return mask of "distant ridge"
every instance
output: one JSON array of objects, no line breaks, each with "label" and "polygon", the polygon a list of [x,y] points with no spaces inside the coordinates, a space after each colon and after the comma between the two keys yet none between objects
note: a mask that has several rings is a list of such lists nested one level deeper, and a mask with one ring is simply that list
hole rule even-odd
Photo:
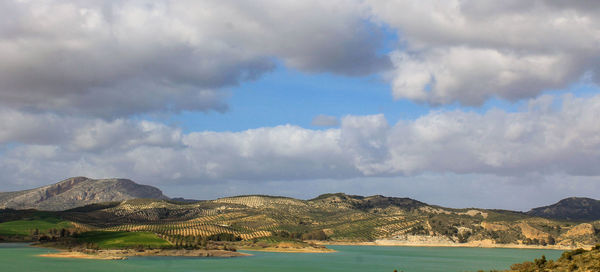
[{"label": "distant ridge", "polygon": [[[178,198],[169,198],[163,194],[161,190],[152,186],[139,184],[131,180],[114,178],[108,179],[92,179],[85,177],[72,177],[54,184],[28,190],[9,192],[0,192],[0,209],[31,209],[53,211],[62,211],[85,206],[87,205],[136,199],[145,199],[166,200],[182,203],[195,203],[201,200]],[[414,210],[428,208],[444,208],[407,198],[388,197],[379,195],[367,196],[349,195],[342,193],[328,193],[307,201],[315,203],[332,204],[360,210],[385,209],[391,207],[396,207],[406,210]],[[525,213],[530,216],[534,216],[552,219],[572,221],[591,221],[600,220],[600,201],[590,198],[570,197],[551,205],[535,208]],[[288,204],[296,204],[305,202],[293,198],[256,195],[250,196],[239,196],[222,198],[214,201],[231,203],[239,201],[246,201],[245,198],[255,198],[260,199],[261,205],[267,204],[264,199],[276,198],[287,199]]]},{"label": "distant ridge", "polygon": [[0,208],[25,209],[32,209],[54,211],[66,210],[86,205],[105,202],[120,201],[139,198],[162,199],[169,199],[158,189],[151,186],[138,184],[128,179],[92,179],[84,177],[72,177],[54,184],[33,189],[21,191],[0,193]]},{"label": "distant ridge", "polygon": [[527,214],[546,218],[562,220],[579,221],[589,221],[600,220],[600,201],[591,198],[572,197],[563,199],[556,203],[551,205],[532,209]]},{"label": "distant ridge", "polygon": [[348,195],[344,193],[329,193],[320,195],[310,201],[326,200],[330,202],[334,202],[343,203],[341,202],[349,203],[353,208],[361,209],[386,208],[391,206],[400,207],[404,209],[411,210],[431,205],[409,198],[389,197],[378,195],[366,196],[352,195]]}]

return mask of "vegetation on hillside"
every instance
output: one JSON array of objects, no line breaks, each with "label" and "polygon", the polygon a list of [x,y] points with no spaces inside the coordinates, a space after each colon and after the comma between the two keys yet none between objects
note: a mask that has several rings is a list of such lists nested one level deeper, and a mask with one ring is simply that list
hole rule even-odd
[{"label": "vegetation on hillside", "polygon": [[72,228],[72,224],[70,222],[64,221],[57,219],[42,219],[40,220],[20,220],[0,223],[0,235],[5,236],[23,236],[43,234],[47,234],[54,230],[67,229]]},{"label": "vegetation on hillside", "polygon": [[600,201],[594,199],[588,198],[570,197],[562,200],[554,204],[547,206],[532,209],[527,213],[530,215],[553,219],[561,220],[584,221],[600,220]]},{"label": "vegetation on hillside", "polygon": [[4,221],[0,223],[0,240],[26,241],[37,240],[49,240],[56,237],[66,236],[69,233],[73,232],[75,228],[75,225],[56,216],[51,213],[45,212],[25,211],[19,216],[16,215],[17,211],[12,211],[8,212],[0,212],[0,217]]},{"label": "vegetation on hillside", "polygon": [[573,271],[575,272],[600,271],[600,246],[595,246],[590,250],[578,249],[571,251],[564,252],[558,260],[547,260],[544,255],[540,259],[536,259],[532,262],[526,262],[512,265],[509,271],[512,272],[530,272],[545,271],[552,272]]},{"label": "vegetation on hillside", "polygon": [[[91,205],[62,212],[43,213],[54,220],[51,226],[38,227],[39,230],[54,229],[59,230],[69,224],[73,227],[67,232],[71,237],[89,231],[98,231],[118,233],[150,233],[176,247],[187,248],[205,247],[210,241],[222,245],[244,241],[251,243],[265,242],[269,239],[293,243],[311,240],[339,242],[365,242],[380,239],[402,240],[412,236],[427,237],[436,237],[437,241],[452,243],[481,242],[503,244],[579,246],[592,245],[599,242],[600,222],[583,223],[551,220],[529,216],[523,213],[497,210],[469,209],[451,209],[430,205],[410,199],[378,196],[365,197],[344,195],[339,193],[321,196],[307,201],[290,198],[252,195],[193,202],[175,202],[163,200],[137,199],[118,202]],[[40,213],[33,211],[0,210],[4,221],[16,221],[10,224],[21,226],[24,219],[39,224]],[[32,225],[24,225],[20,228],[21,234],[30,233],[37,228]],[[37,239],[33,236],[28,236],[32,241]],[[51,240],[61,236],[56,234]]]}]

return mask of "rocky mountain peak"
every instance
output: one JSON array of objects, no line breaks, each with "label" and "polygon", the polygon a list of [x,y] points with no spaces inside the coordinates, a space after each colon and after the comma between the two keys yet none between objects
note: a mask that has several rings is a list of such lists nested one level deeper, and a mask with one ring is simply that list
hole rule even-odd
[{"label": "rocky mountain peak", "polygon": [[0,193],[0,208],[27,209],[52,210],[64,210],[95,203],[118,201],[140,198],[161,199],[167,199],[159,189],[151,186],[138,184],[128,179],[92,179],[85,177],[72,177],[51,185],[41,187],[29,190],[13,192]]}]

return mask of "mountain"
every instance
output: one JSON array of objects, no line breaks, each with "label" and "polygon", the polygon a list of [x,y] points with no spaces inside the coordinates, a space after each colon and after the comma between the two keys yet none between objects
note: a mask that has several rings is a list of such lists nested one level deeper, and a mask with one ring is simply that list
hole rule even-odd
[{"label": "mountain", "polygon": [[589,221],[600,220],[600,201],[595,199],[587,198],[572,197],[561,200],[552,205],[531,209],[527,214],[541,217],[561,220],[584,221]]},{"label": "mountain", "polygon": [[34,189],[21,191],[0,193],[0,208],[25,209],[32,209],[54,211],[64,210],[95,203],[120,201],[139,198],[162,199],[167,199],[160,190],[152,186],[142,185],[136,183],[128,179],[92,179],[84,177],[73,177],[54,184]]}]

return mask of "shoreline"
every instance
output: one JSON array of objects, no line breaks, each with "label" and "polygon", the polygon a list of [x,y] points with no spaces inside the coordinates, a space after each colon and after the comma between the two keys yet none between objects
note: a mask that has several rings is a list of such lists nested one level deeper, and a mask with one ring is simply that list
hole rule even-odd
[{"label": "shoreline", "polygon": [[340,241],[310,241],[316,244],[326,246],[330,245],[333,246],[339,245],[344,246],[376,246],[395,247],[393,246],[402,247],[434,247],[479,248],[497,248],[520,249],[536,249],[559,250],[572,250],[580,248],[588,249],[593,247],[593,245],[571,246],[562,246],[558,245],[548,246],[534,245],[512,244],[499,244],[489,243],[485,241],[481,241],[464,243],[414,243],[396,240],[378,240],[370,242],[362,242]]},{"label": "shoreline", "polygon": [[270,248],[240,248],[237,250],[248,251],[268,252],[287,253],[333,253],[338,251],[332,249],[326,248],[322,249],[308,248],[274,248],[268,247]]},{"label": "shoreline", "polygon": [[235,257],[252,256],[252,254],[244,253],[235,251],[215,250],[196,250],[174,249],[156,249],[140,251],[131,249],[116,249],[94,250],[88,250],[88,252],[77,251],[73,251],[51,248],[60,251],[56,252],[36,255],[40,257],[57,258],[93,259],[100,260],[123,260],[132,257],[155,256],[196,257],[207,257],[228,258]]},{"label": "shoreline", "polygon": [[61,251],[59,252],[43,254],[35,255],[39,257],[54,258],[63,258],[84,259],[105,260],[119,260],[126,259],[126,257],[119,257],[115,256],[111,257],[109,256],[105,256],[93,255],[80,252],[72,251]]},{"label": "shoreline", "polygon": [[[115,249],[72,251],[49,247],[59,252],[41,254],[36,256],[42,257],[57,258],[92,259],[99,260],[122,260],[130,257],[153,256],[207,257],[227,258],[234,257],[252,256],[252,254],[235,251],[213,250],[158,249],[145,250],[141,251],[132,249]],[[498,244],[487,241],[478,241],[463,243],[440,243],[414,242],[398,240],[379,240],[367,242],[337,241],[306,241],[322,246],[373,246],[396,247],[432,247],[475,248],[497,248],[520,249],[572,250],[579,248],[587,249],[593,247],[592,245],[583,245],[578,247],[555,245],[549,246],[514,244]],[[245,251],[270,252],[279,253],[334,253],[338,251],[330,248],[295,248],[287,247],[247,248],[241,247],[236,250]]]}]

